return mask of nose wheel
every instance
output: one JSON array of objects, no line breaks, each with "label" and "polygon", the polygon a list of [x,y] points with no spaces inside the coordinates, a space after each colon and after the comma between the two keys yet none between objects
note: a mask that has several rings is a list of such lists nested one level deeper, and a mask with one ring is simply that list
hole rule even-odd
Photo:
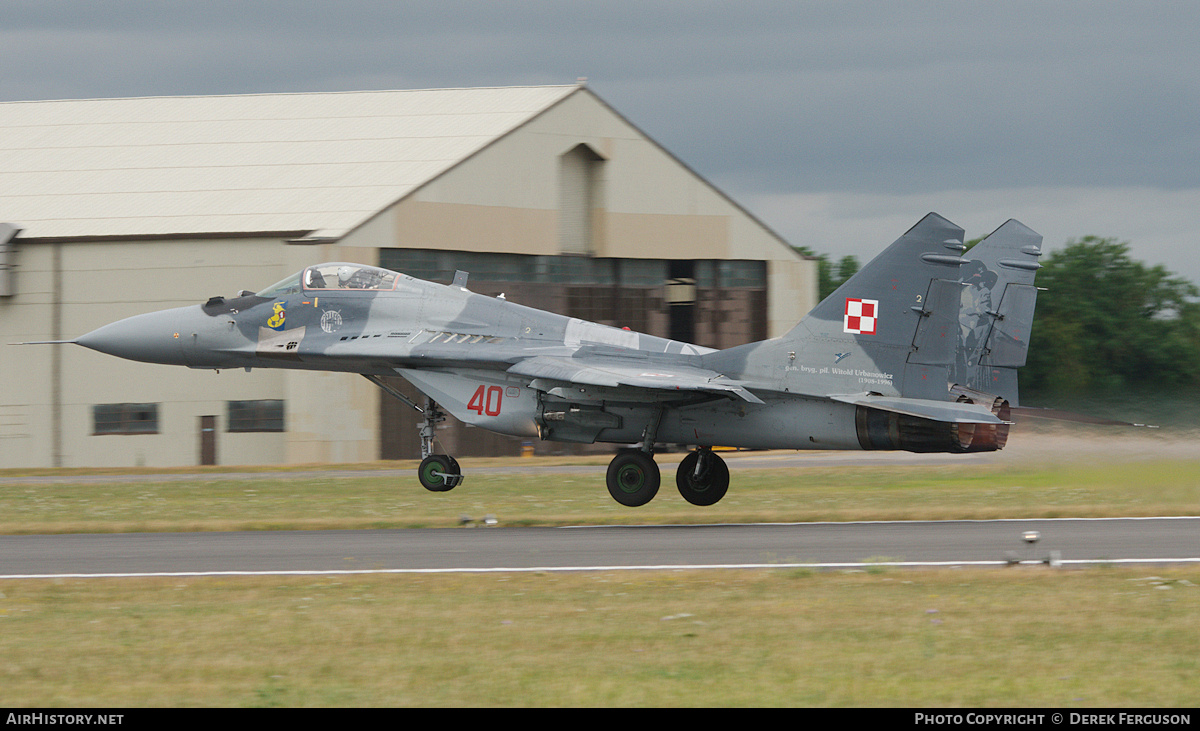
[{"label": "nose wheel", "polygon": [[423,459],[418,469],[418,477],[422,486],[431,491],[436,492],[449,491],[458,485],[463,479],[459,465],[455,459],[447,455],[429,455]]},{"label": "nose wheel", "polygon": [[679,492],[689,503],[699,506],[710,506],[721,500],[727,492],[730,478],[728,468],[723,459],[708,448],[700,448],[689,453],[681,462],[677,470],[676,481]]}]

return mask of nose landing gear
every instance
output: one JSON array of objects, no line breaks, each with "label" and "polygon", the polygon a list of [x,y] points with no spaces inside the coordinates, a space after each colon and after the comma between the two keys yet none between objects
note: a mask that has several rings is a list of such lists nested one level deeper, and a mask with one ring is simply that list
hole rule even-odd
[{"label": "nose landing gear", "polygon": [[461,483],[463,479],[460,468],[456,460],[449,455],[433,454],[436,424],[445,420],[446,415],[432,399],[427,399],[423,414],[424,418],[419,429],[423,459],[418,469],[419,482],[428,490],[438,492],[449,491]]},{"label": "nose landing gear", "polygon": [[452,456],[434,453],[434,442],[436,434],[436,425],[446,419],[446,415],[432,399],[426,399],[426,406],[422,408],[378,376],[364,373],[364,377],[390,395],[404,403],[422,415],[422,424],[418,427],[421,443],[421,451],[423,459],[418,468],[418,478],[422,486],[431,491],[438,492],[448,491],[459,485],[463,479],[459,465]]}]

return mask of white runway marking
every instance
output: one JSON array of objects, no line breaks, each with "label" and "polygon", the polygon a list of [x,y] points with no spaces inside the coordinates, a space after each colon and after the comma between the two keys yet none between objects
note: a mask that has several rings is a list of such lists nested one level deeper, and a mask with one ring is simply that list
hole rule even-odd
[{"label": "white runway marking", "polygon": [[902,525],[960,523],[981,523],[1077,522],[1134,521],[1162,521],[1167,520],[1200,521],[1200,516],[1132,516],[1128,517],[1075,517],[1043,518],[974,519],[917,520],[809,521],[785,522],[665,524],[630,524],[576,525],[560,526],[559,529],[599,529],[618,528],[623,529],[686,528],[728,526],[809,526],[828,525],[843,526],[866,525]]}]

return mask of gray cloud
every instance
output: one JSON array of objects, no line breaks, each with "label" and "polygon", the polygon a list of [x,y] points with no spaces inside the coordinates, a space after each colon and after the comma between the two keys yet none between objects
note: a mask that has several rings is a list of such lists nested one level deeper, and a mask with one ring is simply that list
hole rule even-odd
[{"label": "gray cloud", "polygon": [[[350,0],[334,3],[248,2],[8,2],[0,6],[0,100],[561,83],[586,75],[597,93],[693,168],[744,203],[828,193],[857,201],[924,196],[962,201],[980,199],[950,193],[1031,189],[1187,191],[1200,185],[1200,45],[1195,42],[1200,6],[1194,3],[904,2],[501,2],[394,2]],[[804,230],[787,217],[771,223],[789,238]]]}]

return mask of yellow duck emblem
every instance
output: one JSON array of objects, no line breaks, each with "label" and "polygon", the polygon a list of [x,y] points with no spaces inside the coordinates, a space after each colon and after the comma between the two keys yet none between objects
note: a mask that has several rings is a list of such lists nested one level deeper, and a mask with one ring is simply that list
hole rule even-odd
[{"label": "yellow duck emblem", "polygon": [[274,315],[267,320],[267,327],[276,330],[283,330],[286,318],[286,302],[277,302],[273,304]]}]

